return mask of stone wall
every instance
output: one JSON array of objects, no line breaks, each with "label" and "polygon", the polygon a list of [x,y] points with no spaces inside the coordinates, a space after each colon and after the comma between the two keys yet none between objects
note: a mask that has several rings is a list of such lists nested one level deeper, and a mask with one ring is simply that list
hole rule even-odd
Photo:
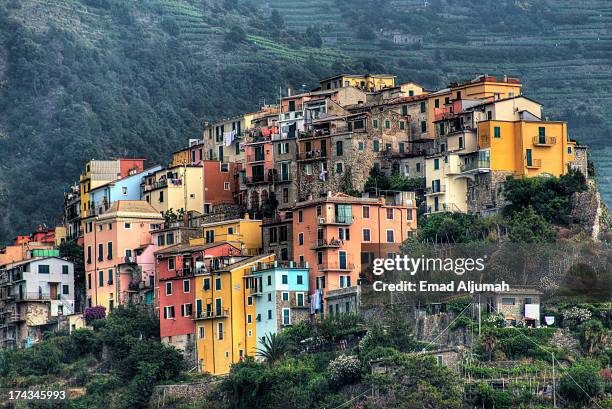
[{"label": "stone wall", "polygon": [[195,334],[183,334],[179,335],[161,338],[162,343],[172,346],[176,348],[182,352],[188,367],[196,364],[196,355]]},{"label": "stone wall", "polygon": [[[291,220],[286,223],[268,225],[264,225],[262,229],[263,249],[263,253],[267,254],[270,253],[274,253],[278,260],[293,260],[293,225]],[[283,241],[280,241],[280,227],[286,227],[287,231],[287,240]],[[275,228],[277,232],[276,234],[277,240],[273,243],[270,242],[270,229]],[[287,259],[282,258],[282,249],[286,249]]]},{"label": "stone wall", "polygon": [[208,394],[217,386],[219,381],[210,380],[203,382],[188,384],[162,385],[156,386],[150,399],[149,404],[149,408],[161,408],[168,409],[185,405],[198,403],[206,399]]},{"label": "stone wall", "polygon": [[468,211],[475,214],[488,215],[497,213],[508,203],[503,196],[502,188],[507,176],[512,176],[514,172],[508,171],[492,171],[487,173],[476,174],[473,180],[469,179],[467,186],[467,197]]}]

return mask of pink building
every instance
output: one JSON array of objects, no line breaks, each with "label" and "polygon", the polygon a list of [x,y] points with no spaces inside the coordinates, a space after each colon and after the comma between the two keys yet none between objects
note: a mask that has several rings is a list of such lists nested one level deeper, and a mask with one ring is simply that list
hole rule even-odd
[{"label": "pink building", "polygon": [[154,252],[157,248],[152,242],[150,231],[163,223],[163,217],[149,204],[144,201],[117,201],[105,212],[97,216],[85,219],[84,247],[87,301],[86,306],[104,306],[109,312],[117,305],[130,301],[151,303],[154,283]]}]

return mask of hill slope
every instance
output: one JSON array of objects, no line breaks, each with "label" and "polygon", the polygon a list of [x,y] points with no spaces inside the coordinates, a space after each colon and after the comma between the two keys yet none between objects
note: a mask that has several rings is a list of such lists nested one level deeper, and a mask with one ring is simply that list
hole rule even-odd
[{"label": "hill slope", "polygon": [[[611,127],[612,43],[610,34],[612,6],[603,0],[589,0],[578,4],[569,0],[506,2],[459,0],[454,1],[376,0],[268,0],[261,2],[238,0],[141,0],[137,2],[114,0],[13,0],[0,4],[0,242],[39,223],[55,223],[61,214],[61,187],[76,179],[87,159],[116,155],[144,155],[154,162],[165,161],[171,151],[183,145],[187,138],[200,136],[201,120],[223,117],[251,109],[263,101],[274,101],[280,89],[314,86],[317,78],[342,70],[394,72],[402,80],[416,80],[429,87],[442,86],[451,80],[483,73],[517,75],[526,82],[525,93],[542,101],[551,117],[570,120],[573,137],[595,146],[594,159],[611,157],[607,140]],[[422,45],[395,45],[387,34],[396,30],[420,41]],[[608,201],[612,192],[612,179],[601,178]],[[321,47],[316,35],[302,33],[314,26],[324,41]]]}]

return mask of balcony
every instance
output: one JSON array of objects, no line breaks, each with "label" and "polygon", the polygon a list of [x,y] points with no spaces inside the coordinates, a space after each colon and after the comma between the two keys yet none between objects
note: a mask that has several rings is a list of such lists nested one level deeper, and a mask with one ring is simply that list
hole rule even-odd
[{"label": "balcony", "polygon": [[137,264],[137,261],[136,256],[124,256],[119,258],[119,264]]},{"label": "balcony", "polygon": [[341,263],[337,261],[329,261],[331,262],[326,262],[317,265],[317,269],[321,272],[330,271],[342,271],[340,272],[349,271],[353,271],[355,267],[352,262],[347,262]]},{"label": "balcony", "polygon": [[263,162],[265,161],[265,155],[253,154],[249,154],[251,155],[247,155],[247,161],[248,163]]},{"label": "balcony", "polygon": [[320,151],[316,150],[318,151],[309,151],[298,153],[296,155],[296,159],[299,161],[306,161],[323,160],[327,158],[327,152],[325,151]]},{"label": "balcony", "polygon": [[477,173],[481,171],[490,171],[490,160],[486,160],[480,159],[482,160],[476,160],[465,163],[461,165],[461,173]]},{"label": "balcony", "polygon": [[342,243],[341,241],[337,239],[333,239],[328,241],[327,239],[318,239],[316,244],[311,247],[312,251],[313,250],[328,248],[340,248]]},{"label": "balcony", "polygon": [[533,169],[541,168],[542,166],[542,160],[540,159],[532,159],[531,161],[527,160],[526,163],[526,167],[529,168],[535,168]]},{"label": "balcony", "polygon": [[432,187],[428,187],[426,191],[425,195],[431,195],[429,196],[445,194],[446,192],[446,186],[444,185],[439,185],[441,186]]},{"label": "balcony", "polygon": [[193,319],[198,320],[204,320],[221,318],[225,318],[229,317],[229,308],[222,308],[224,309],[214,311],[210,310],[211,311],[204,311],[196,312]]},{"label": "balcony", "polygon": [[334,216],[320,217],[318,217],[317,221],[319,225],[348,225],[352,224],[352,217],[335,215]]},{"label": "balcony", "polygon": [[557,141],[557,137],[547,136],[534,136],[533,139],[533,146],[549,147],[555,145]]},{"label": "balcony", "polygon": [[330,136],[331,134],[330,130],[328,129],[314,129],[316,130],[302,131],[298,132],[298,138],[301,139],[317,138]]},{"label": "balcony", "polygon": [[252,185],[268,183],[272,183],[277,181],[277,177],[274,175],[254,175],[256,176],[245,177],[243,182],[247,185]]},{"label": "balcony", "polygon": [[168,186],[168,182],[165,178],[164,180],[162,180],[143,185],[143,191],[145,192],[158,189],[164,188]]}]

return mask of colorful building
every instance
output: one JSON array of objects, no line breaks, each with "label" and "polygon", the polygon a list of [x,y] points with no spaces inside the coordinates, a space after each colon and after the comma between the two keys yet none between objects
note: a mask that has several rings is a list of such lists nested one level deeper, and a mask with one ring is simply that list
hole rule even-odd
[{"label": "colorful building", "polygon": [[306,263],[311,266],[309,280],[312,310],[322,314],[326,307],[326,297],[329,292],[357,286],[360,275],[365,272],[374,258],[387,257],[399,252],[399,245],[416,231],[416,205],[413,193],[403,192],[388,197],[370,198],[356,198],[343,193],[330,193],[325,197],[306,201],[297,204],[293,214],[293,244],[295,260],[302,265]]},{"label": "colorful building", "polygon": [[35,257],[26,260],[0,267],[0,347],[27,347],[43,339],[43,334],[58,327],[60,319],[75,312],[74,266],[72,262],[56,257]]},{"label": "colorful building", "polygon": [[309,270],[307,265],[301,266],[293,262],[280,262],[276,260],[268,263],[258,263],[251,275],[246,277],[247,286],[250,290],[250,295],[255,305],[255,316],[247,319],[247,323],[254,320],[256,323],[257,347],[262,348],[261,339],[270,334],[278,333],[283,329],[303,321],[309,320],[310,316],[309,305],[309,291],[308,282]]},{"label": "colorful building", "polygon": [[110,206],[108,210],[97,216],[84,219],[85,229],[84,240],[87,307],[102,305],[110,312],[115,306],[131,302],[151,302],[154,279],[154,256],[155,246],[152,242],[150,231],[158,227],[163,221],[163,217],[149,204],[143,201],[117,201]]},{"label": "colorful building", "polygon": [[254,297],[251,293],[253,289],[247,288],[248,278],[260,263],[271,263],[275,260],[273,255],[260,255],[247,258],[241,257],[230,257],[220,260],[209,269],[196,277],[196,305],[202,305],[201,313],[197,313],[195,319],[198,368],[202,372],[206,372],[217,375],[228,373],[232,364],[237,362],[247,356],[255,356],[257,344],[256,319],[256,309]]},{"label": "colorful building", "polygon": [[203,209],[203,167],[200,165],[181,165],[173,167],[164,168],[146,176],[142,185],[142,191],[141,195],[142,199],[153,206],[160,214],[171,210],[176,213],[181,211],[181,209],[185,212],[193,211],[202,213]]},{"label": "colorful building", "polygon": [[90,207],[90,203],[89,192],[96,187],[127,176],[144,171],[144,159],[118,159],[116,160],[92,160],[86,164],[85,172],[80,175],[79,186],[81,210],[81,218],[86,217]]},{"label": "colorful building", "polygon": [[190,240],[192,245],[200,245],[221,242],[228,242],[241,250],[241,254],[250,256],[260,254],[262,250],[261,220],[256,220],[250,219],[247,214],[244,219],[235,219],[203,224],[200,228],[203,232],[203,238]]},{"label": "colorful building", "polygon": [[368,92],[374,92],[389,88],[394,88],[396,76],[384,74],[365,74],[361,75],[345,74],[338,75],[320,80],[320,84],[321,90],[327,90],[346,87],[353,87],[361,89]]},{"label": "colorful building", "polygon": [[218,243],[193,246],[185,243],[169,246],[155,253],[155,281],[156,307],[160,321],[160,335],[162,342],[182,350],[195,363],[195,338],[194,321],[198,311],[202,312],[202,302],[195,299],[202,283],[196,283],[196,277],[208,271],[211,260],[218,257],[239,254],[239,250],[228,243]]}]

